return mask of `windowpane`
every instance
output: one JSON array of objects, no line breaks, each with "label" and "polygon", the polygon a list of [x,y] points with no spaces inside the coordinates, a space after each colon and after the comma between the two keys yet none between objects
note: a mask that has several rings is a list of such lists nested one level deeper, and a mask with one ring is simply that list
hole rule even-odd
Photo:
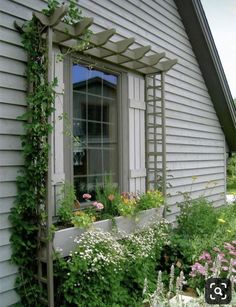
[{"label": "windowpane", "polygon": [[73,155],[74,169],[74,182],[78,199],[82,202],[82,194],[88,192],[94,194],[96,184],[100,184],[104,182],[105,176],[110,174],[116,184],[118,181],[118,154],[117,119],[117,84],[118,80],[117,76],[94,69],[90,69],[81,65],[75,64],[72,70],[73,78],[73,133],[75,138]]}]

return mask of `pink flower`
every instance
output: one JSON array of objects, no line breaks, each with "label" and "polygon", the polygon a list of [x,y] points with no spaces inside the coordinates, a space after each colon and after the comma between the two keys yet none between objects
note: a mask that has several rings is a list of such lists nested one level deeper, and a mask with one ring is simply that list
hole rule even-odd
[{"label": "pink flower", "polygon": [[222,266],[222,270],[224,271],[228,271],[228,267],[226,266]]},{"label": "pink flower", "polygon": [[105,206],[101,203],[97,203],[97,206],[96,206],[98,210],[102,210],[104,207]]},{"label": "pink flower", "polygon": [[104,207],[105,206],[101,203],[95,202],[93,202],[93,206],[97,208],[98,210],[102,210]]},{"label": "pink flower", "polygon": [[235,256],[236,256],[236,251],[231,251],[233,250],[229,251],[229,254]]},{"label": "pink flower", "polygon": [[236,240],[233,240],[231,243],[236,245]]},{"label": "pink flower", "polygon": [[225,249],[226,249],[230,251],[236,250],[235,249],[235,247],[229,243],[225,242],[224,245]]},{"label": "pink flower", "polygon": [[199,258],[199,260],[204,260],[211,261],[211,255],[207,252],[205,250]]},{"label": "pink flower", "polygon": [[196,276],[196,273],[198,273],[204,276],[206,275],[206,271],[205,267],[200,264],[201,263],[196,262],[191,268],[192,268],[192,270],[190,274],[190,276],[194,276],[192,277]]},{"label": "pink flower", "polygon": [[84,193],[82,197],[86,200],[91,199],[91,195],[87,193],[85,193],[85,195]]}]

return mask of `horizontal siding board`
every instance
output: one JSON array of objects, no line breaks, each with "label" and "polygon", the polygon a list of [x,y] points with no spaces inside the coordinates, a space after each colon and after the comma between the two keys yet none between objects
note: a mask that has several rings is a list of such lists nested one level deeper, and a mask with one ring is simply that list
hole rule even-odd
[{"label": "horizontal siding board", "polygon": [[9,219],[9,213],[4,213],[6,214],[1,213],[0,216],[0,229],[4,229],[12,227],[11,226]]},{"label": "horizontal siding board", "polygon": [[21,47],[14,46],[10,44],[3,42],[1,42],[0,47],[0,55],[5,57],[8,58],[25,62],[27,61],[27,55],[23,48]]},{"label": "horizontal siding board", "polygon": [[0,293],[5,292],[11,290],[13,290],[15,288],[15,284],[16,274],[12,274],[14,275],[11,275],[4,277],[0,279],[1,283],[0,281]]},{"label": "horizontal siding board", "polygon": [[167,134],[170,135],[175,136],[189,137],[193,136],[194,137],[192,138],[197,137],[205,139],[210,139],[214,140],[215,139],[219,141],[220,140],[222,140],[222,133],[211,132],[207,131],[207,129],[200,131],[197,129],[193,129],[191,126],[191,128],[186,125],[186,127],[182,127],[170,126],[170,125],[166,127]]},{"label": "horizontal siding board", "polygon": [[[209,159],[211,160],[201,161],[202,160],[194,161],[178,161],[176,164],[175,161],[169,162],[167,164],[167,170],[169,175],[171,175],[171,172],[175,170],[195,169],[198,169],[212,167],[224,167],[225,165],[224,160],[220,159],[216,160],[213,160]],[[194,171],[193,174],[194,176]]]},{"label": "horizontal siding board", "polygon": [[[9,166],[1,166],[0,169],[0,182],[2,182],[15,181],[17,176],[19,175],[19,171],[20,169],[19,167]],[[0,142],[1,140],[1,135],[0,137]]]},{"label": "horizontal siding board", "polygon": [[0,194],[2,198],[8,197],[12,197],[17,195],[17,191],[16,184],[13,182],[0,182]]},{"label": "horizontal siding board", "polygon": [[181,185],[175,185],[175,187],[171,187],[166,190],[168,190],[168,194],[173,195],[174,195],[185,192],[190,193],[198,193],[199,196],[207,196],[212,194],[210,193],[224,193],[224,180],[217,180],[217,182],[212,181],[212,182],[207,181],[198,183],[196,182],[184,185],[184,186],[180,184]]},{"label": "horizontal siding board", "polygon": [[[224,154],[224,148],[222,147],[212,147],[191,145],[175,144],[167,144],[167,155],[176,154],[190,154],[194,152],[196,154],[202,155],[203,154],[210,154],[208,155],[217,154]],[[162,148],[161,144],[159,144],[155,147],[154,148],[154,144],[149,144],[147,147],[149,152],[154,152],[154,151],[156,147],[157,152],[161,152]]]},{"label": "horizontal siding board", "polygon": [[186,97],[180,94],[177,95],[173,92],[168,90],[168,88],[166,88],[165,97],[166,97],[167,105],[168,107],[168,101],[172,102],[176,102],[177,104],[181,104],[185,106],[185,105],[190,107],[197,108],[197,109],[209,112],[216,114],[215,110],[210,100],[206,99],[204,100],[200,97],[196,99],[193,98],[195,97]]},{"label": "horizontal siding board", "polygon": [[11,197],[3,198],[1,196],[0,201],[0,214],[5,213],[9,213],[11,209],[14,205],[15,198],[13,197]]},{"label": "horizontal siding board", "polygon": [[0,262],[10,260],[11,258],[11,251],[12,253],[11,246],[9,245],[4,245],[6,246],[1,246],[0,249]]},{"label": "horizontal siding board", "polygon": [[12,105],[15,105],[26,106],[26,96],[25,92],[20,91],[12,89],[8,89],[2,88],[0,91],[0,102],[5,103]]},{"label": "horizontal siding board", "polygon": [[167,163],[176,161],[177,164],[180,161],[212,161],[216,160],[216,161],[225,159],[224,158],[224,154],[209,154],[202,153],[204,154],[188,153],[178,153],[168,154],[167,152]]},{"label": "horizontal siding board", "polygon": [[193,145],[197,146],[214,147],[224,147],[224,140],[222,139],[218,140],[207,138],[209,139],[190,136],[176,136],[168,135],[167,141],[167,145],[171,144],[172,145],[176,144],[183,145]]},{"label": "horizontal siding board", "polygon": [[15,152],[9,151],[0,151],[0,166],[23,166],[24,164],[23,156],[19,153],[21,152],[13,151]]},{"label": "horizontal siding board", "polygon": [[18,46],[22,46],[22,39],[19,33],[20,32],[15,31],[5,28],[1,27],[3,28],[0,28],[0,36],[2,41],[9,43],[14,46],[14,45]]},{"label": "horizontal siding board", "polygon": [[[18,151],[22,149],[21,142],[21,138],[18,136],[4,135],[0,135],[0,150],[18,150]],[[1,179],[1,175],[0,173],[0,177]]]},{"label": "horizontal siding board", "polygon": [[16,31],[17,31],[14,25],[14,21],[21,22],[22,22],[25,20],[20,17],[12,16],[5,13],[1,11],[0,14],[0,26],[2,26],[2,27]]},{"label": "horizontal siding board", "polygon": [[27,85],[26,79],[27,78],[14,75],[7,73],[0,72],[0,87],[16,89],[19,90],[26,91]]},{"label": "horizontal siding board", "polygon": [[213,120],[216,125],[218,126],[220,125],[216,114],[214,109],[208,110],[204,110],[198,106],[199,107],[193,106],[191,106],[184,104],[167,100],[166,103],[166,112],[170,111],[168,110],[179,112],[179,113],[190,114],[201,118],[205,118],[211,120]]},{"label": "horizontal siding board", "polygon": [[172,170],[171,176],[172,175],[171,179],[188,178],[194,182],[194,181],[198,181],[201,176],[215,174],[224,174],[224,167],[223,166],[219,167],[212,167],[200,168],[182,169]]},{"label": "horizontal siding board", "polygon": [[19,301],[19,297],[15,291],[13,290],[8,291],[3,293],[0,293],[0,300],[2,305],[0,306],[3,307],[7,307],[12,306],[18,302]]},{"label": "horizontal siding board", "polygon": [[16,119],[20,116],[21,116],[25,113],[26,109],[26,108],[22,106],[18,106],[14,105],[4,104],[0,103],[1,112],[0,114],[0,118],[4,119]]},{"label": "horizontal siding board", "polygon": [[18,61],[11,59],[3,57],[1,57],[0,60],[0,71],[3,72],[14,74],[20,76],[25,76],[25,73],[26,67],[24,63],[20,61]]},{"label": "horizontal siding board", "polygon": [[0,262],[0,279],[8,275],[12,275],[17,273],[17,267],[14,265],[9,261],[2,261],[4,262]]},{"label": "horizontal siding board", "polygon": [[13,135],[23,135],[24,131],[24,129],[21,121],[17,120],[3,119],[0,118],[0,134]]},{"label": "horizontal siding board", "polygon": [[195,185],[201,183],[207,183],[207,184],[214,181],[214,183],[221,182],[222,182],[222,178],[224,177],[224,173],[219,173],[219,172],[214,174],[198,175],[198,176],[197,180],[193,180],[192,177],[181,177],[183,178],[177,177],[179,178],[173,177],[168,179],[168,184],[171,184],[172,187],[180,186],[184,186],[193,184]]},{"label": "horizontal siding board", "polygon": [[9,245],[10,243],[10,238],[11,234],[10,229],[3,229],[1,230],[0,228],[0,239],[1,237],[0,243],[0,247],[2,246]]}]

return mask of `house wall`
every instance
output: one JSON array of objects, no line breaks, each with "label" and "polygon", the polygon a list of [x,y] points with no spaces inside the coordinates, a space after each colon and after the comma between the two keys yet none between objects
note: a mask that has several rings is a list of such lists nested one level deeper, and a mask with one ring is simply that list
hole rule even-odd
[{"label": "house wall", "polygon": [[225,138],[203,78],[196,58],[173,0],[159,1],[130,0],[124,1],[107,0],[93,1],[81,0],[80,5],[85,16],[93,16],[95,21],[94,31],[101,30],[100,24],[106,28],[115,28],[119,34],[125,37],[135,37],[136,41],[143,45],[151,45],[153,49],[158,52],[165,51],[168,58],[178,58],[178,64],[167,73],[166,80],[166,101],[167,149],[168,189],[168,203],[172,211],[168,218],[173,221],[178,211],[176,203],[184,198],[178,192],[190,192],[192,197],[205,196],[217,206],[223,205],[225,198]]},{"label": "house wall", "polygon": [[[203,193],[218,205],[223,204],[225,189],[225,139],[198,65],[182,23],[173,0],[145,0],[80,0],[80,5],[85,16],[91,16],[95,18],[94,31],[115,27],[120,35],[118,38],[134,36],[140,44],[152,46],[153,50],[160,52],[165,51],[167,56],[171,58],[178,58],[178,63],[168,74],[166,78],[167,134],[167,165],[169,172],[169,183],[173,186],[169,190],[169,203],[172,207],[172,212],[169,218],[173,219],[177,211],[175,204],[176,200],[181,200],[181,196],[175,195],[179,191],[191,190],[194,197]],[[16,269],[10,262],[11,251],[9,241],[10,233],[9,212],[17,192],[15,183],[17,172],[23,164],[20,137],[23,132],[22,123],[16,118],[23,113],[26,105],[25,98],[26,87],[25,68],[27,57],[21,45],[21,39],[13,24],[15,20],[30,20],[33,10],[39,11],[46,6],[46,1],[36,0],[1,0],[0,25],[0,88],[0,230],[0,303],[2,307],[12,305],[18,300],[14,288]],[[135,176],[135,172],[130,172],[130,187],[142,183],[145,170],[139,172],[139,180],[132,180],[131,175]],[[131,106],[129,112],[130,120],[133,113],[139,113],[140,124],[142,127],[144,113],[142,109],[133,111]],[[138,169],[142,170],[144,166],[140,164],[140,167],[136,165],[136,176]],[[196,180],[192,181],[192,176],[198,176]],[[133,161],[130,154],[130,167]],[[217,183],[215,185],[209,182],[213,180]],[[143,93],[138,93],[139,98]],[[143,155],[142,150],[138,155]]]}]

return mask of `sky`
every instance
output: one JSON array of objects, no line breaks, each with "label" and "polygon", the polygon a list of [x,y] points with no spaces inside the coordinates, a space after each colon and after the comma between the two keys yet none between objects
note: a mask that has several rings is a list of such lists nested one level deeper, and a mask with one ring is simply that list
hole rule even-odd
[{"label": "sky", "polygon": [[236,98],[236,0],[201,0],[205,13],[207,17],[216,46],[225,72],[226,76],[233,98]]}]

